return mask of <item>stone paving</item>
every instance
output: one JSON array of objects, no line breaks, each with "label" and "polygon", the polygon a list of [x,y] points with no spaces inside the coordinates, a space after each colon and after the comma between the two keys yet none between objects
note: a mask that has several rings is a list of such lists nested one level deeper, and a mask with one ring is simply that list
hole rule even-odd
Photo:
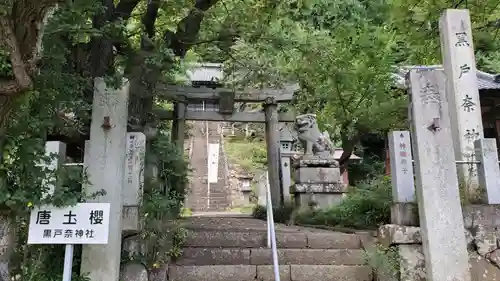
[{"label": "stone paving", "polygon": [[[225,180],[226,176],[224,171],[224,158],[221,150],[219,157],[218,183],[214,183],[210,184],[210,192],[207,192],[207,177],[208,173],[207,158],[207,142],[205,132],[205,122],[193,122],[192,137],[190,159],[190,166],[193,171],[190,179],[190,183],[186,203],[186,207],[190,209],[194,212],[221,211],[228,209],[230,206],[230,192],[226,186]],[[220,135],[217,131],[218,124],[214,122],[208,122],[209,143],[220,143]]]}]

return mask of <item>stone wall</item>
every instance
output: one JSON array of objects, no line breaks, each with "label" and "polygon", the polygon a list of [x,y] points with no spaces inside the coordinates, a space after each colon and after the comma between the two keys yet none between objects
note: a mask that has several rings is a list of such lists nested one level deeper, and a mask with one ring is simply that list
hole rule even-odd
[{"label": "stone wall", "polygon": [[[500,280],[500,205],[471,205],[463,207],[464,226],[465,224],[464,234],[466,238],[470,261],[469,260],[472,281],[493,281]],[[400,257],[400,281],[425,281],[425,260],[421,245],[422,239],[420,227],[389,224],[380,227],[378,233],[378,242],[385,246],[397,246]]]}]

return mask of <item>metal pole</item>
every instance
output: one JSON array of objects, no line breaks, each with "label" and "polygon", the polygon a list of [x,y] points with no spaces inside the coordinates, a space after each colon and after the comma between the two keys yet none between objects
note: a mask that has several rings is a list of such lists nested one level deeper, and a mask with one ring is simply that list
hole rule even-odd
[{"label": "metal pole", "polygon": [[266,193],[267,200],[266,204],[267,206],[268,216],[267,218],[269,226],[270,226],[268,240],[270,237],[273,262],[273,267],[274,271],[275,281],[280,281],[279,267],[277,249],[276,236],[275,231],[275,227],[273,215],[272,200],[271,195],[270,186],[269,184]]},{"label": "metal pole", "polygon": [[72,244],[66,244],[65,251],[64,263],[63,272],[63,281],[71,281],[72,274],[73,254],[74,245]]}]

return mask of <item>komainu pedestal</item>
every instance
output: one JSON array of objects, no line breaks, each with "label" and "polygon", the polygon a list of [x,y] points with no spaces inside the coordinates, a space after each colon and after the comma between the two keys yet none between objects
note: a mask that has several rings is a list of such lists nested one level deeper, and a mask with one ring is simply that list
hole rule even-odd
[{"label": "komainu pedestal", "polygon": [[294,180],[295,178],[295,184],[292,189],[296,205],[303,206],[315,206],[321,208],[325,208],[339,203],[342,199],[345,188],[341,175],[338,162],[334,158],[334,153],[335,149],[329,138],[328,134],[320,132],[316,122],[316,116],[312,114],[304,114],[296,117],[296,121],[295,126],[298,138],[305,150],[304,154],[293,162],[295,169]]}]

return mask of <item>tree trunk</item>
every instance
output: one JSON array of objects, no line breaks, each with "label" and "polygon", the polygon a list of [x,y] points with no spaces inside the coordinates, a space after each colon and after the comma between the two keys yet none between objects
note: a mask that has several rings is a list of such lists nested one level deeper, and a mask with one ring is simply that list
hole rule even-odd
[{"label": "tree trunk", "polygon": [[0,213],[0,281],[11,281],[10,274],[10,269],[9,264],[12,252],[13,252],[15,244],[15,233],[13,224],[11,222],[11,217],[6,213]]},{"label": "tree trunk", "polygon": [[[2,134],[0,137],[3,140],[4,137],[3,134],[4,131],[8,122],[8,119],[14,104],[17,97],[13,96],[1,96],[0,94],[0,131]],[[0,141],[0,151],[2,151],[3,145],[3,141]],[[2,160],[2,155],[0,155],[0,160]]]}]

